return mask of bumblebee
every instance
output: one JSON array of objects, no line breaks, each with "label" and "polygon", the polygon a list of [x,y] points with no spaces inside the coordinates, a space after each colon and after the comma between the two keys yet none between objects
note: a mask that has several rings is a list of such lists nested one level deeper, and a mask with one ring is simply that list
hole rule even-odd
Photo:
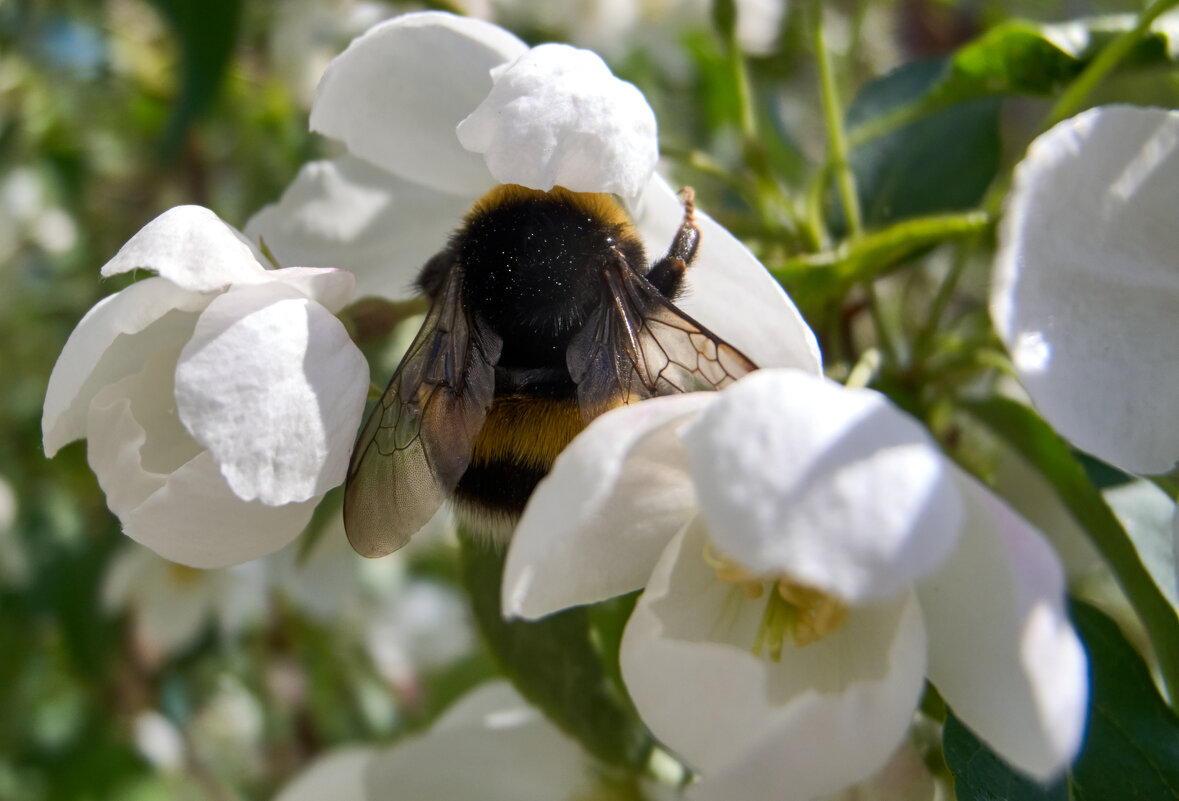
[{"label": "bumblebee", "polygon": [[747,357],[673,305],[700,242],[691,189],[684,189],[684,217],[666,255],[649,265],[637,230],[619,202],[612,195],[574,192],[557,186],[549,192],[502,184],[477,201],[445,248],[426,263],[416,282],[431,304],[421,328],[358,437],[348,469],[343,514],[348,539],[359,554],[376,558],[398,549],[451,497],[460,524],[499,543],[507,541],[530,495],[563,448],[596,416],[615,407],[662,395],[723,387],[756,368]]}]

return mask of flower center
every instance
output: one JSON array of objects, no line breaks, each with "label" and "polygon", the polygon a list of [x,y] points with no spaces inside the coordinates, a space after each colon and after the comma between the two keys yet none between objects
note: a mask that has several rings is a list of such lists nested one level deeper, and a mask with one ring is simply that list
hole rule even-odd
[{"label": "flower center", "polygon": [[822,591],[794,581],[784,576],[770,577],[754,575],[727,557],[714,553],[709,545],[705,547],[704,558],[720,580],[738,585],[749,599],[758,599],[764,594],[766,585],[770,585],[770,591],[752,649],[753,653],[760,656],[767,649],[771,660],[780,661],[786,639],[797,647],[803,647],[819,641],[837,630],[846,620],[850,610],[845,604]]}]

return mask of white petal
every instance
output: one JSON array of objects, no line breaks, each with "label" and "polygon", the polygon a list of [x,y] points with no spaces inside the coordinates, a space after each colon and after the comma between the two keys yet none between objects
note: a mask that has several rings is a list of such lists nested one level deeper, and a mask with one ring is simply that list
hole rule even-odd
[{"label": "white petal", "polygon": [[244,236],[208,209],[192,205],[175,207],[158,216],[138,231],[100,271],[106,277],[139,269],[149,270],[185,289],[195,292],[209,292],[219,290],[233,283],[246,283],[265,280],[265,271]]},{"label": "white petal", "polygon": [[1084,650],[1066,615],[1063,569],[1044,538],[971,477],[956,469],[967,516],[958,548],[942,569],[917,585],[929,635],[929,678],[962,721],[1009,763],[1042,781],[1059,775],[1080,748],[1088,697],[1087,661]]},{"label": "white petal", "polygon": [[753,654],[751,649],[766,599],[749,601],[738,586],[720,581],[702,556],[707,539],[703,525],[694,525],[670,542],[628,622],[620,655],[623,678],[643,720],[661,740],[702,774],[701,791],[710,798],[779,798],[787,787],[790,798],[809,799],[832,793],[877,771],[900,743],[910,723],[923,686],[925,652],[920,609],[911,590],[890,602],[854,609],[843,626],[820,641],[801,648],[786,644],[780,663]]},{"label": "white petal", "polygon": [[288,289],[272,284],[233,290],[216,298],[202,314],[191,339],[181,354],[176,370],[176,397],[180,419],[195,439],[209,449],[233,491],[244,501],[257,499],[275,506],[319,496],[343,480],[369,384],[368,365],[339,321],[321,306]]},{"label": "white petal", "polygon": [[1179,227],[1174,223],[1175,187],[1179,182],[1179,111],[1117,106],[1093,109],[1059,124],[1034,142],[1018,168],[1001,227],[990,306],[995,323],[1036,406],[1050,423],[1078,446],[1129,471],[1154,473],[1169,470],[1179,457],[1179,367],[1172,343],[1179,328],[1179,275],[1174,254],[1179,251]]},{"label": "white petal", "polygon": [[277,202],[262,209],[246,224],[245,232],[251,239],[264,241],[281,265],[330,265],[352,271],[356,275],[358,296],[375,295],[398,301],[418,294],[413,281],[427,260],[446,245],[449,234],[458,227],[471,202],[465,197],[436,191],[400,178],[351,156],[305,164]]},{"label": "white petal", "polygon": [[173,375],[179,347],[163,350],[149,358],[140,371],[109,385],[96,395],[89,409],[87,420],[87,460],[106,496],[109,509],[122,518],[165,485],[168,475],[203,451],[178,421],[173,398]]},{"label": "white petal", "polygon": [[[727,230],[701,210],[697,209],[696,220],[701,233],[697,256],[687,272],[684,294],[676,301],[677,306],[744,353],[761,367],[794,367],[818,374],[821,370],[821,358],[815,336],[789,297],[751,252]],[[648,184],[635,220],[647,250],[648,258],[653,261],[665,255],[682,221],[683,209],[680,199],[662,177],[656,173]]]},{"label": "white petal", "polygon": [[433,11],[403,15],[373,28],[355,40],[328,67],[321,80],[310,118],[311,129],[343,141],[352,153],[405,178],[448,192],[476,197],[495,184],[482,159],[460,146],[454,128],[483,101],[492,87],[491,69],[524,53],[527,46],[509,32],[490,23]]},{"label": "white petal", "polygon": [[139,371],[149,355],[172,343],[178,347],[189,337],[197,315],[169,314],[175,310],[198,311],[208,304],[210,297],[186,291],[161,278],[148,278],[102,300],[87,312],[71,334],[51,373],[44,403],[42,426],[46,454],[52,457],[62,446],[85,435],[87,407],[103,386]]},{"label": "white petal", "polygon": [[467,150],[484,154],[491,174],[501,183],[518,184],[547,191],[556,184],[578,192],[606,192],[634,198],[643,190],[659,158],[655,116],[639,89],[615,77],[597,54],[562,44],[547,44],[533,48],[515,60],[492,71],[494,86],[484,102],[457,127],[458,139]]},{"label": "white petal", "polygon": [[536,618],[570,606],[595,602],[642,587],[665,544],[695,515],[695,497],[686,470],[678,429],[717,397],[713,392],[662,397],[619,408],[597,418],[559,455],[551,471],[533,493],[512,538],[504,571],[502,605],[505,617]]},{"label": "white petal", "polygon": [[531,725],[533,721],[544,718],[519,693],[509,681],[502,679],[494,678],[476,686],[450,705],[431,727],[433,733],[452,731],[504,728],[522,725]]},{"label": "white petal", "polygon": [[1033,467],[1012,448],[1004,447],[999,454],[995,471],[994,490],[1019,514],[1046,536],[1061,559],[1067,576],[1072,581],[1080,580],[1102,567],[1104,562],[1092,541],[1063,503],[1044,475]]},{"label": "white petal", "polygon": [[447,799],[451,801],[551,801],[555,799],[592,797],[597,778],[580,747],[518,698],[506,705],[493,703],[513,696],[499,682],[480,688],[444,716],[429,733],[402,742],[373,758],[368,768],[367,787],[371,798],[386,798],[393,787],[399,799]]},{"label": "white petal", "polygon": [[259,502],[243,503],[229,488],[211,457],[190,437],[178,421],[172,391],[172,377],[177,351],[164,350],[147,361],[142,370],[102,389],[90,406],[87,424],[88,458],[111,509],[123,522],[124,532],[169,560],[197,567],[219,567],[246,561],[276,550],[297,536],[309,519],[317,500],[273,508]]},{"label": "white petal", "polygon": [[368,801],[365,784],[365,774],[370,763],[380,753],[376,747],[355,745],[337,748],[318,758],[281,790],[273,801],[323,801],[328,798],[334,801]]},{"label": "white petal", "polygon": [[782,574],[851,602],[888,598],[941,563],[954,546],[962,518],[958,494],[946,461],[923,428],[875,391],[847,389],[829,380],[796,370],[759,370],[725,390],[694,424],[684,430],[683,437],[701,508],[716,548],[752,572]]},{"label": "white petal", "polygon": [[346,270],[330,268],[290,267],[288,268],[268,271],[267,275],[272,281],[294,289],[307,298],[316,302],[334,314],[349,303],[355,295],[356,280],[354,275]]},{"label": "white petal", "polygon": [[167,477],[165,485],[136,508],[120,516],[126,534],[169,560],[194,567],[206,568],[223,567],[248,561],[278,550],[297,537],[309,521],[319,498],[302,503],[275,507],[256,501],[245,503],[232,492],[209,453],[203,452]]}]

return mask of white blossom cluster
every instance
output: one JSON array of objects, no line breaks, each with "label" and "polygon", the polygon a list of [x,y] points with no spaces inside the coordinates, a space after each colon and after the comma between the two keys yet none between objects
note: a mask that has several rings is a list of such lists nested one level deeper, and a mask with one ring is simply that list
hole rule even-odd
[{"label": "white blossom cluster", "polygon": [[[912,760],[905,739],[929,685],[967,726],[1008,763],[1039,781],[1059,777],[1080,748],[1089,694],[1086,655],[1068,617],[1061,561],[1038,530],[944,456],[927,431],[882,395],[825,380],[815,338],[788,297],[738,239],[700,212],[701,244],[681,306],[764,368],[721,392],[672,396],[622,408],[598,418],[564,452],[532,498],[510,545],[503,585],[503,615],[532,619],[641,589],[621,645],[622,676],[644,723],[696,776],[684,794],[701,799],[822,799],[895,778]],[[335,315],[357,293],[406,298],[415,274],[477,197],[497,183],[615,193],[626,200],[651,253],[665,249],[683,213],[674,192],[657,173],[656,119],[641,94],[590,52],[556,44],[532,48],[491,23],[427,11],[383,22],[355,40],[324,73],[311,114],[311,127],[338,142],[341,156],[307,165],[278,203],[259,212],[240,234],[204,208],[178,207],[148,224],[101,271],[107,276],[139,269],[155,273],[99,303],[80,323],[52,375],[43,413],[46,451],[85,436],[90,462],[127,534],[171,560],[199,567],[233,565],[278,549],[299,534],[320,498],[342,480],[369,384],[368,366]],[[1002,226],[992,294],[992,315],[1034,404],[1066,438],[1128,471],[1168,471],[1179,455],[1179,433],[1171,431],[1179,390],[1169,338],[1179,305],[1176,261],[1179,112],[1101,107],[1061,124],[1035,142],[1018,172]],[[352,749],[314,768],[279,798],[374,798],[387,786],[433,788],[435,798],[588,798],[593,771],[577,747],[502,686],[464,700],[426,735],[390,750]],[[909,772],[904,798],[933,798],[933,781],[921,770]],[[536,770],[463,772],[523,758]],[[263,266],[262,240],[280,264],[327,264],[326,268]]]}]

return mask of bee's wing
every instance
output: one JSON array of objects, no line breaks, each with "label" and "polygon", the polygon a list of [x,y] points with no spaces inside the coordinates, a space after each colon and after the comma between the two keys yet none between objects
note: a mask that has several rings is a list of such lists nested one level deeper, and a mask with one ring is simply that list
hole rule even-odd
[{"label": "bee's wing", "polygon": [[367,557],[383,556],[399,548],[432,517],[466,470],[476,440],[494,396],[494,366],[503,343],[471,317],[462,296],[462,269],[456,265],[452,267],[421,328],[358,437],[348,469],[343,510],[345,530],[354,550]]},{"label": "bee's wing", "polygon": [[605,268],[603,301],[572,340],[567,353],[567,365],[578,390],[578,402],[587,421],[614,407],[661,395],[722,388],[757,368],[749,358],[673,305],[652,284],[620,260]]}]

